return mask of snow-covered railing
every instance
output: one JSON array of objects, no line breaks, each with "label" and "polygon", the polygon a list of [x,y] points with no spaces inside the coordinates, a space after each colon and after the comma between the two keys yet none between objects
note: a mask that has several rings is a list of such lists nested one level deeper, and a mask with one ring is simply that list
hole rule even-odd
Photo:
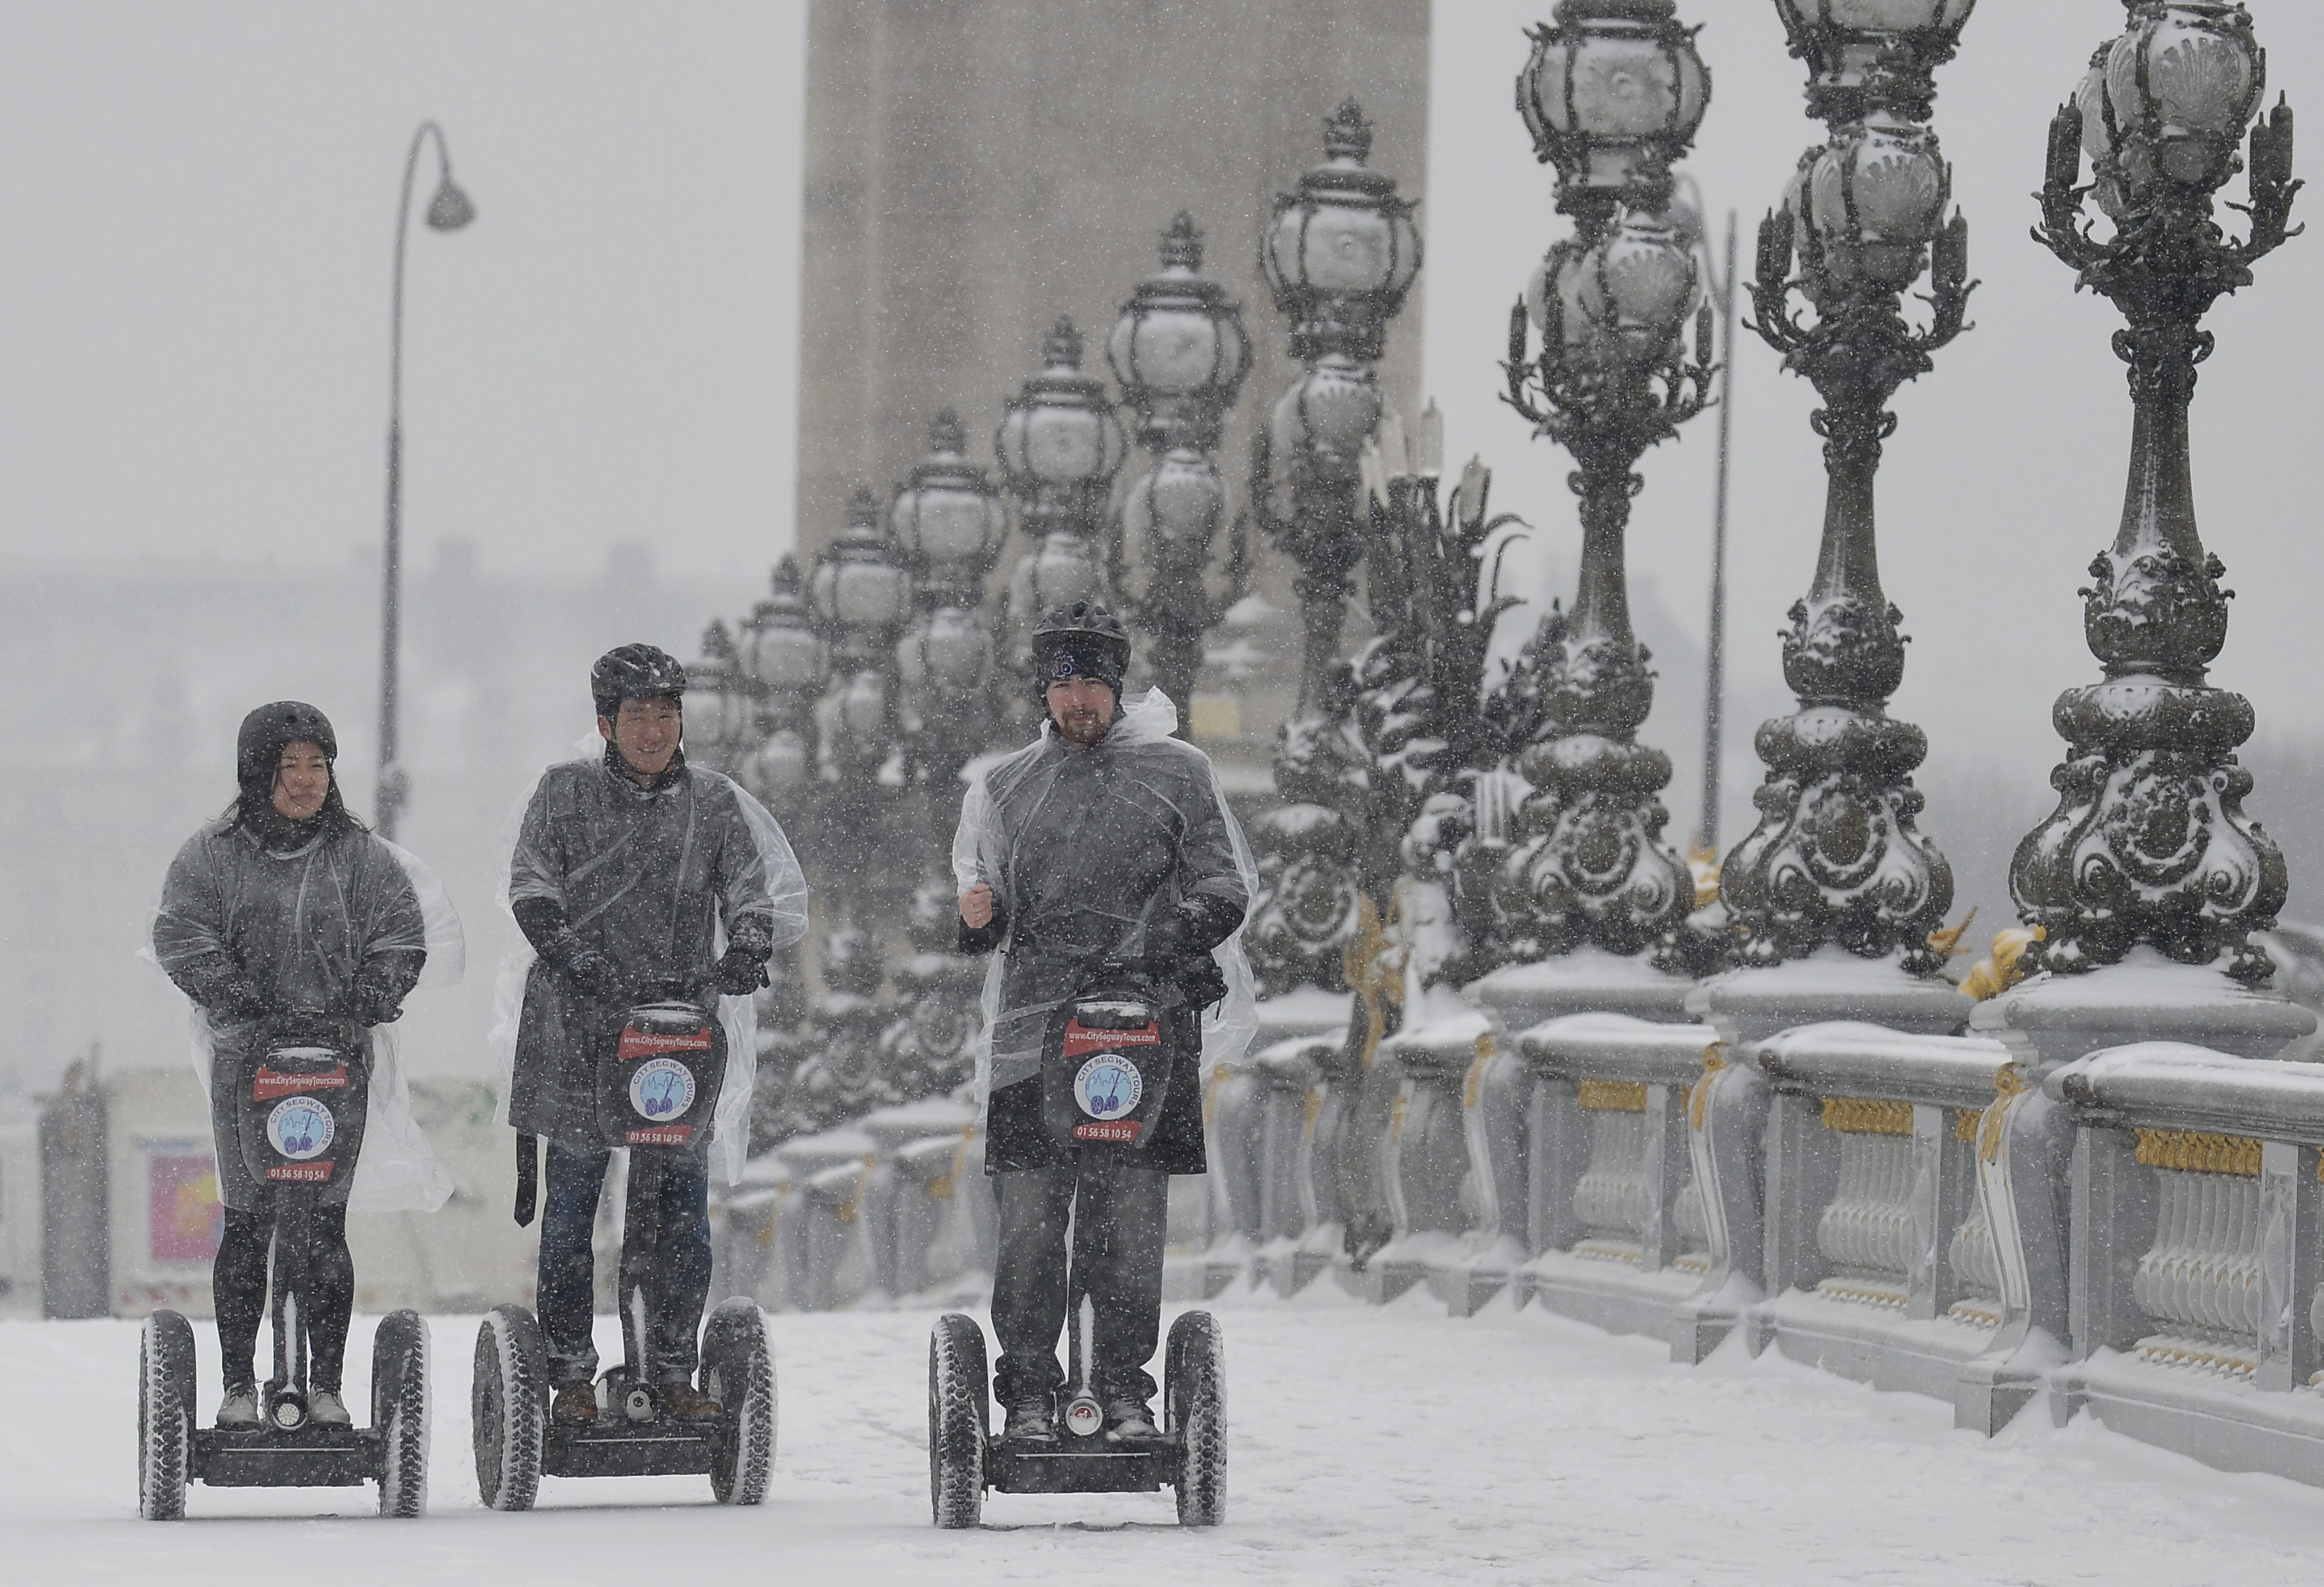
[{"label": "snow-covered railing", "polygon": [[1697,1288],[1712,1265],[1705,1212],[1689,1145],[1688,1102],[1717,1034],[1706,1026],[1652,1022],[1618,1013],[1568,1015],[1536,1025],[1516,1038],[1531,1082],[1524,1131],[1527,1260],[1515,1278],[1517,1297],[1619,1331],[1665,1334],[1672,1307]]},{"label": "snow-covered railing", "polygon": [[1488,1109],[1480,1088],[1497,1052],[1495,1029],[1486,1014],[1462,1008],[1382,1040],[1374,1061],[1397,1086],[1379,1162],[1392,1225],[1390,1240],[1365,1263],[1358,1285],[1369,1299],[1388,1300],[1435,1275],[1483,1269],[1506,1275],[1522,1257],[1522,1203],[1504,1203],[1490,1167],[1492,1151],[1471,1137],[1488,1125],[1489,1112],[1499,1112],[1506,1129],[1508,1109]]},{"label": "snow-covered railing", "polygon": [[2073,1126],[2067,1306],[2070,1364],[2051,1375],[2052,1412],[2061,1418],[2082,1407],[2140,1436],[2154,1436],[2231,1469],[2272,1469],[2324,1482],[2324,1411],[2309,1390],[2323,1369],[2324,1289],[2319,1289],[2319,1146],[2324,1146],[2324,1066],[2246,1058],[2179,1043],[2152,1042],[2103,1050],[2056,1069],[2042,1087]]},{"label": "snow-covered railing", "polygon": [[983,1179],[982,1149],[973,1107],[941,1098],[876,1111],[852,1125],[788,1141],[747,1164],[742,1183],[721,1194],[717,1250],[721,1292],[752,1295],[769,1309],[829,1310],[881,1298],[943,1295],[981,1287],[991,1267],[994,1222],[991,1195],[973,1194]]}]

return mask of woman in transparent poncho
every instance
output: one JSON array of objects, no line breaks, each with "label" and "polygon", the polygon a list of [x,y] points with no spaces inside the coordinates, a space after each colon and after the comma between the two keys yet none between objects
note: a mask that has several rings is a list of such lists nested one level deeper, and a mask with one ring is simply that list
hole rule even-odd
[{"label": "woman in transparent poncho", "polygon": [[[1055,1398],[1065,1379],[1056,1353],[1071,1287],[1093,1303],[1092,1379],[1114,1440],[1152,1437],[1152,1380],[1143,1370],[1157,1344],[1168,1176],[1205,1172],[1201,1080],[1213,1066],[1240,1058],[1257,1026],[1251,977],[1237,937],[1256,886],[1255,867],[1207,756],[1175,737],[1176,708],[1158,691],[1120,704],[1130,642],[1120,622],[1102,607],[1080,602],[1041,620],[1034,638],[1035,683],[1048,713],[1038,742],[985,768],[968,787],[954,846],[964,951],[999,953],[987,978],[978,1070],[985,1099],[986,1173],[994,1176],[1001,1232],[992,1313],[1001,1351],[994,1389],[1009,1416],[1004,1436],[1034,1442],[1054,1437]],[[1107,964],[1127,965],[1179,992],[1177,1057],[1150,1140],[1137,1154],[1084,1149],[1055,1138],[1044,1122],[1041,1068],[1051,1016]]]},{"label": "woman in transparent poncho", "polygon": [[337,737],[321,711],[299,702],[279,702],[250,712],[238,733],[236,803],[183,845],[169,870],[151,936],[154,959],[192,1001],[196,1070],[210,1098],[224,1230],[212,1276],[225,1393],[217,1417],[220,1426],[254,1426],[260,1417],[253,1355],[265,1306],[275,1195],[248,1171],[238,1137],[240,1080],[276,1021],[318,1017],[333,1022],[354,1056],[352,1080],[367,1097],[355,1173],[320,1185],[310,1225],[309,1268],[319,1288],[306,1318],[313,1353],[309,1415],[318,1424],[346,1425],[350,1419],[339,1390],[355,1279],[344,1227],[347,1210],[433,1210],[448,1197],[452,1183],[414,1120],[391,1027],[416,985],[457,981],[464,954],[458,922],[440,885],[415,858],[370,832],[346,808],[333,770]]}]

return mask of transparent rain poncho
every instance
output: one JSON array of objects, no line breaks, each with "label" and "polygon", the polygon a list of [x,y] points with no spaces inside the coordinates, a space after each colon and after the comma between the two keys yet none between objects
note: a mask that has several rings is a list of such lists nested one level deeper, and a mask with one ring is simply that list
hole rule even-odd
[{"label": "transparent rain poncho", "polygon": [[[970,770],[952,854],[958,890],[990,885],[1006,918],[1010,941],[988,966],[976,1050],[979,1098],[1038,1074],[1047,1015],[1077,992],[1085,970],[1106,959],[1134,960],[1144,952],[1147,924],[1175,888],[1236,899],[1247,909],[1259,890],[1255,863],[1207,755],[1173,736],[1179,721],[1175,705],[1158,688],[1130,698],[1102,743],[1087,752],[1067,748],[1044,725],[1041,740]],[[1229,990],[1201,1019],[1203,1073],[1241,1059],[1257,1030],[1256,987],[1239,928],[1212,951]],[[1145,853],[1172,830],[1186,840],[1173,853]],[[1038,917],[1027,929],[1028,904]]]},{"label": "transparent rain poncho", "polygon": [[[627,974],[649,963],[677,975],[706,975],[726,946],[725,922],[754,909],[768,914],[778,950],[802,938],[808,925],[807,884],[788,840],[773,815],[729,777],[691,764],[666,804],[652,807],[611,781],[601,743],[592,737],[584,760],[551,767],[512,817],[496,895],[504,910],[527,897],[551,898],[565,909],[569,927],[607,949]],[[576,1007],[577,994],[558,976],[528,992],[537,952],[522,938],[499,969],[491,1043],[500,1073],[498,1121],[531,1132],[595,1141],[594,1055],[575,1050],[583,1037],[558,1023]],[[746,1158],[758,1045],[752,996],[719,996],[717,1011],[728,1047],[726,1076],[714,1114],[713,1163],[725,1183],[738,1183]],[[540,1117],[512,1117],[520,1046],[532,1041],[558,1052],[528,1049],[530,1064],[564,1058],[576,1066],[541,1105],[557,1112],[563,1130]],[[741,864],[721,860],[737,840],[749,859]]]},{"label": "transparent rain poncho", "polygon": [[[422,948],[426,955],[414,992],[457,983],[465,971],[465,940],[456,913],[435,873],[415,856],[374,834],[356,830],[324,834],[289,852],[267,850],[253,834],[220,819],[189,840],[173,862],[154,911],[144,956],[170,973],[222,954],[263,998],[286,1010],[324,1010],[350,988],[367,956]],[[450,1197],[454,1183],[413,1116],[396,1025],[368,1029],[371,1070],[366,1128],[347,1204],[355,1212],[433,1211]],[[260,1022],[226,1018],[189,1002],[192,1060],[206,1096],[221,1068],[244,1060]],[[220,1193],[230,1206],[246,1200],[238,1159],[220,1163]]]}]

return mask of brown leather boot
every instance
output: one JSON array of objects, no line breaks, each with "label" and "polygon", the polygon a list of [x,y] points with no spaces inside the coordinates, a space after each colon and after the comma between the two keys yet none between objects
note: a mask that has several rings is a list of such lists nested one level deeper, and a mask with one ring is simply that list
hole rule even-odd
[{"label": "brown leather boot", "polygon": [[598,1417],[598,1407],[594,1386],[587,1382],[565,1385],[556,1390],[552,1406],[552,1418],[556,1423],[570,1426],[593,1424]]},{"label": "brown leather boot", "polygon": [[716,1420],[723,1413],[723,1407],[718,1401],[704,1396],[690,1383],[682,1380],[657,1385],[663,1413],[676,1421],[698,1423]]}]

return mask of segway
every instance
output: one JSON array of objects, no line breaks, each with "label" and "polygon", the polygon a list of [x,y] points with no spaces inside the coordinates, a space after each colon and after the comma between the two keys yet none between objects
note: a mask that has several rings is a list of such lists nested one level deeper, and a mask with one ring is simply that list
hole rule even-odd
[{"label": "segway", "polygon": [[359,1154],[367,1112],[368,1068],[346,1027],[325,1018],[306,1018],[275,1030],[237,1079],[239,1148],[252,1177],[272,1189],[275,1213],[271,1287],[273,1362],[256,1426],[226,1428],[197,1425],[192,1326],[179,1312],[158,1310],[144,1323],[140,1351],[139,1449],[140,1513],[152,1520],[180,1518],[189,1481],[222,1487],[345,1487],[376,1482],[382,1516],[417,1517],[425,1509],[428,1450],[429,1356],[426,1327],[415,1311],[399,1310],[383,1319],[374,1335],[371,1388],[372,1425],[363,1428],[317,1424],[309,1417],[309,1233],[315,1209],[327,1197],[341,1202]]},{"label": "segway", "polygon": [[985,1490],[1009,1493],[1076,1493],[1175,1491],[1178,1521],[1189,1527],[1213,1527],[1223,1521],[1227,1447],[1222,1334],[1210,1313],[1185,1313],[1171,1325],[1165,1348],[1164,1426],[1158,1437],[1112,1444],[1102,1432],[1103,1413],[1082,1370],[1054,1438],[1033,1443],[992,1435],[986,1341],[976,1321],[962,1314],[946,1314],[936,1324],[930,1342],[928,1418],[932,1515],[939,1528],[970,1528],[980,1525]]},{"label": "segway", "polygon": [[[776,1383],[762,1315],[748,1297],[720,1302],[706,1319],[698,1390],[723,1407],[716,1420],[693,1424],[666,1417],[641,1356],[647,1331],[643,1315],[625,1319],[625,1360],[603,1373],[596,1387],[597,1417],[586,1425],[558,1425],[549,1415],[549,1385],[545,1339],[535,1314],[519,1305],[495,1307],[478,1330],[472,1385],[474,1449],[480,1494],[487,1509],[521,1511],[533,1506],[540,1476],[590,1477],[707,1473],[720,1504],[756,1505],[769,1486],[776,1431]],[[599,1063],[597,1113],[601,1140],[633,1153],[701,1150],[709,1144],[725,1065],[724,1029],[697,998],[669,987],[662,998],[632,1009]],[[645,1238],[623,1241],[641,1258],[652,1251],[662,1209],[658,1195],[639,1194],[634,1175],[624,1216],[643,1223]],[[623,1286],[642,1313],[644,1273],[624,1261]],[[526,1175],[520,1169],[519,1221],[529,1220]]]},{"label": "segway", "polygon": [[[1222,1342],[1215,1319],[1205,1311],[1184,1314],[1171,1325],[1165,1348],[1164,1424],[1158,1436],[1121,1440],[1109,1438],[1092,1373],[1095,1308],[1074,1276],[1068,1292],[1074,1322],[1066,1402],[1053,1435],[1036,1440],[992,1436],[986,1341],[977,1323],[960,1313],[941,1316],[930,1340],[928,1413],[932,1515],[939,1528],[966,1528],[979,1525],[986,1489],[1010,1493],[1144,1492],[1173,1488],[1181,1525],[1212,1527],[1223,1520],[1226,1456]],[[1053,1017],[1043,1051],[1043,1122],[1052,1138],[1082,1150],[1137,1152],[1148,1144],[1175,1068],[1168,992],[1107,965],[1099,987],[1065,1002]]]}]

